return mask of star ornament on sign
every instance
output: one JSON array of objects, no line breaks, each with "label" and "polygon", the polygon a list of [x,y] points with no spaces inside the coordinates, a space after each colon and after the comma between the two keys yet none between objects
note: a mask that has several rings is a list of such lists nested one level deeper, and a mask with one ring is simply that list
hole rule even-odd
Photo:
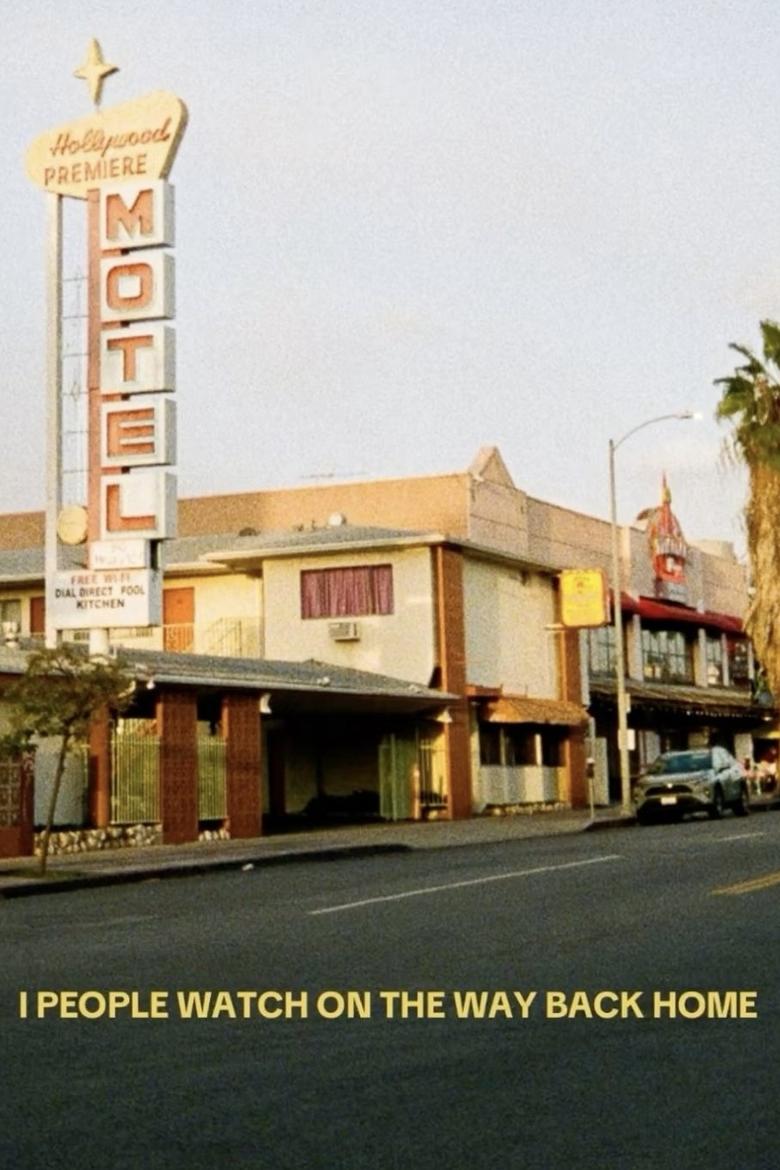
[{"label": "star ornament on sign", "polygon": [[97,39],[93,38],[89,44],[85,61],[74,73],[75,77],[86,81],[89,87],[91,98],[97,111],[99,107],[103,83],[106,77],[118,71],[119,67],[104,61],[102,51]]}]

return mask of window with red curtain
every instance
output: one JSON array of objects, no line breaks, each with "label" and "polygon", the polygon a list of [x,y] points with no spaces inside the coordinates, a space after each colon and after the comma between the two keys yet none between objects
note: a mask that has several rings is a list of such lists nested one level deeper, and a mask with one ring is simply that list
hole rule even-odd
[{"label": "window with red curtain", "polygon": [[393,614],[393,583],[392,566],[388,564],[374,565],[302,571],[300,579],[301,599],[301,614],[303,619]]}]

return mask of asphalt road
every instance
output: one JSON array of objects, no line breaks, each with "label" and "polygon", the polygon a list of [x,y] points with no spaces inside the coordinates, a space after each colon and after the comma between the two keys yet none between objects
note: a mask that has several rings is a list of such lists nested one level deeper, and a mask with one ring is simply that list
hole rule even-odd
[{"label": "asphalt road", "polygon": [[[280,867],[10,901],[0,906],[0,1035],[2,1039],[0,1152],[4,1166],[90,1170],[221,1167],[278,1170],[529,1168],[773,1170],[780,1164],[778,912],[780,897],[780,815],[764,815],[381,857]],[[190,992],[213,993],[198,1019]]]}]

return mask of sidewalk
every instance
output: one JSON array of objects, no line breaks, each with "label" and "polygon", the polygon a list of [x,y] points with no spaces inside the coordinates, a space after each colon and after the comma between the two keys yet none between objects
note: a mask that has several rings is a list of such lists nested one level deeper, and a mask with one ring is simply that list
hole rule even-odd
[{"label": "sidewalk", "polygon": [[635,818],[621,816],[618,809],[599,810],[592,821],[588,810],[547,812],[509,817],[482,817],[459,821],[353,825],[249,839],[129,848],[50,856],[45,878],[35,876],[37,858],[0,859],[0,899],[199,874],[213,870],[339,859],[413,850],[463,847],[621,827],[632,825]]}]

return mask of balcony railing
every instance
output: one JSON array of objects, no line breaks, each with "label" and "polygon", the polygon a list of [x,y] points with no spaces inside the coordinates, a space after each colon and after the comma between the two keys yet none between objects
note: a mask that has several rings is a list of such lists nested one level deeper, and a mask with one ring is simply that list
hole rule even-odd
[{"label": "balcony railing", "polygon": [[262,642],[260,622],[253,618],[221,618],[209,623],[189,623],[167,624],[162,626],[115,629],[111,631],[111,643],[117,646],[140,649],[163,650],[180,653],[193,653],[220,657],[259,658],[262,654]]},{"label": "balcony railing", "polygon": [[137,730],[127,733],[113,733],[111,741],[111,824],[158,822],[160,817],[160,738],[149,730],[142,732]]},{"label": "balcony railing", "polygon": [[226,741],[217,736],[209,736],[199,735],[197,743],[198,773],[198,814],[200,820],[221,820],[227,816],[226,772]]},{"label": "balcony railing", "polygon": [[479,811],[488,805],[504,805],[554,802],[560,799],[562,769],[544,765],[511,766],[507,765],[482,765],[479,769],[475,805]]}]

